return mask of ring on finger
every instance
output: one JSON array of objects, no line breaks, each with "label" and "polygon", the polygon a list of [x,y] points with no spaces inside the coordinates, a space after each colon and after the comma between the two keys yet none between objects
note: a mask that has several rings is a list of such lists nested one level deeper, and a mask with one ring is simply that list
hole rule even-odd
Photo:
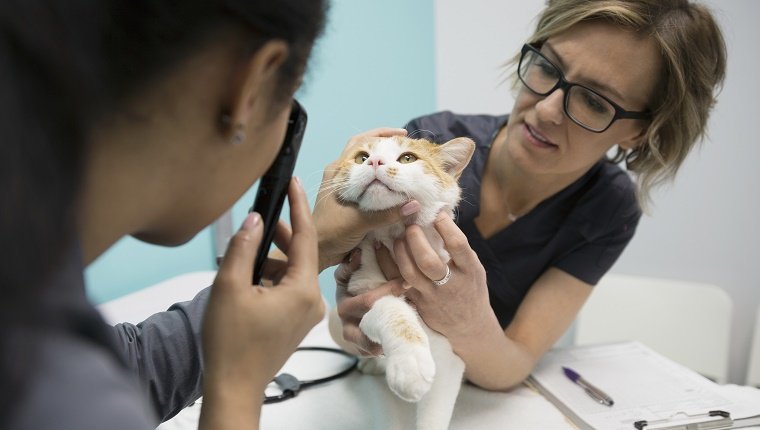
[{"label": "ring on finger", "polygon": [[450,280],[452,273],[450,268],[448,264],[444,267],[446,267],[446,273],[442,279],[438,280],[431,280],[431,281],[435,286],[439,287],[444,285]]}]

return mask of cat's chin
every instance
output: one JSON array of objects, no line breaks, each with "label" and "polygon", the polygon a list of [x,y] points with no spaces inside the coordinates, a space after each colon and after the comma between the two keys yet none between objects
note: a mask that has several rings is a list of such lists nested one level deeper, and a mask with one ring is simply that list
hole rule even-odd
[{"label": "cat's chin", "polygon": [[408,198],[398,195],[391,198],[392,197],[385,196],[381,199],[370,196],[366,196],[357,203],[360,210],[369,212],[374,211],[381,211],[393,208],[407,202]]},{"label": "cat's chin", "polygon": [[390,204],[386,201],[381,202],[371,199],[366,198],[361,200],[358,204],[359,209],[366,212],[371,212],[387,210],[400,205],[406,202],[406,199],[401,199],[400,198],[398,202],[394,202]]},{"label": "cat's chin", "polygon": [[360,197],[358,204],[359,208],[364,211],[379,211],[389,209],[402,204],[408,201],[408,197],[398,192],[392,190],[384,185],[370,185]]}]

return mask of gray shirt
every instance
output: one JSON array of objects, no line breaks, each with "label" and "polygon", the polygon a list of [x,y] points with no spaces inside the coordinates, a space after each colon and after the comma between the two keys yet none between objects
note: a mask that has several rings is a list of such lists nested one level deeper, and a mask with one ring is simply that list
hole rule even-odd
[{"label": "gray shirt", "polygon": [[159,313],[136,325],[124,323],[110,328],[86,299],[80,254],[75,250],[45,294],[36,312],[48,312],[56,315],[55,326],[25,330],[24,336],[33,341],[35,353],[30,358],[31,373],[12,416],[9,429],[69,429],[76,430],[99,429],[118,430],[155,428],[201,396],[202,358],[200,340],[200,329],[209,289],[203,290],[191,301],[173,305],[168,311]]},{"label": "gray shirt", "polygon": [[467,236],[469,244],[477,254],[487,273],[490,303],[502,327],[508,326],[531,287],[548,268],[555,267],[588,284],[595,285],[611,267],[633,237],[641,215],[632,180],[620,167],[605,160],[600,160],[583,175],[570,185],[544,200],[533,209],[490,237],[483,237],[474,222],[480,212],[481,180],[492,143],[500,129],[507,124],[508,116],[464,115],[444,111],[412,120],[406,127],[409,132],[423,131],[422,136],[439,143],[461,136],[471,137],[476,143],[476,152],[458,180],[463,191],[456,219],[457,224]]}]

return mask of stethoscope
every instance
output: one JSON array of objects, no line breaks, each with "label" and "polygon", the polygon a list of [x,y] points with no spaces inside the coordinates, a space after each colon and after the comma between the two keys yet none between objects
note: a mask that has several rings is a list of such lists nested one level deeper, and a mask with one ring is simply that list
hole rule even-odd
[{"label": "stethoscope", "polygon": [[278,386],[282,391],[279,395],[265,396],[263,403],[268,404],[281,402],[296,397],[303,389],[326,383],[340,378],[346,376],[356,368],[358,364],[358,358],[340,349],[325,347],[314,347],[300,347],[295,351],[320,351],[338,354],[351,358],[351,364],[340,372],[321,378],[309,380],[300,380],[296,377],[288,373],[282,373],[276,376],[272,382]]}]

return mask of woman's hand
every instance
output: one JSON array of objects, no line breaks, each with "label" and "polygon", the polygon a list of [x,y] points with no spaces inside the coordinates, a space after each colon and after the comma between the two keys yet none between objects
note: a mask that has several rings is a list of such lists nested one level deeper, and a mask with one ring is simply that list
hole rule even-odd
[{"label": "woman's hand", "polygon": [[342,261],[348,252],[355,248],[368,232],[378,227],[398,222],[407,216],[417,212],[421,206],[415,201],[411,201],[399,207],[370,213],[359,211],[354,205],[346,204],[339,202],[335,194],[335,185],[333,181],[341,161],[358,145],[367,137],[381,137],[402,136],[406,135],[406,130],[397,128],[378,128],[362,133],[351,138],[338,159],[332,163],[326,166],[315,206],[313,215],[319,238],[319,270],[338,264]]},{"label": "woman's hand", "polygon": [[[364,315],[370,310],[375,301],[384,296],[391,294],[396,296],[403,295],[402,280],[397,274],[389,281],[371,290],[356,296],[351,295],[347,291],[348,283],[353,272],[361,266],[361,251],[357,247],[338,267],[335,272],[336,288],[336,307],[330,315],[330,331],[335,341],[347,351],[356,355],[367,356],[377,356],[383,353],[381,345],[370,340],[359,328],[359,324]],[[387,250],[383,247],[378,252],[378,261],[382,268],[395,266]],[[386,277],[391,277],[386,272]]]},{"label": "woman's hand", "polygon": [[232,237],[211,291],[203,323],[204,383],[204,409],[212,398],[213,407],[241,407],[240,411],[255,413],[257,422],[258,410],[265,387],[308,332],[323,317],[324,307],[317,281],[317,237],[305,194],[298,180],[293,179],[288,192],[292,232],[278,228],[278,245],[288,257],[286,270],[275,281],[277,285],[273,288],[252,286],[252,271],[258,246],[263,236],[263,227],[259,214],[250,214],[239,231]]},{"label": "woman's hand", "polygon": [[422,318],[429,327],[444,335],[455,345],[459,339],[467,339],[478,333],[478,329],[489,325],[485,321],[491,322],[494,317],[490,306],[485,271],[476,254],[470,247],[465,235],[448,215],[440,213],[434,223],[434,227],[443,239],[445,246],[451,257],[448,265],[451,271],[451,278],[443,285],[437,286],[430,280],[441,280],[446,274],[446,266],[433,249],[419,226],[415,225],[408,226],[404,238],[396,240],[394,244],[394,252],[399,270],[405,281],[406,297],[413,302]]}]

